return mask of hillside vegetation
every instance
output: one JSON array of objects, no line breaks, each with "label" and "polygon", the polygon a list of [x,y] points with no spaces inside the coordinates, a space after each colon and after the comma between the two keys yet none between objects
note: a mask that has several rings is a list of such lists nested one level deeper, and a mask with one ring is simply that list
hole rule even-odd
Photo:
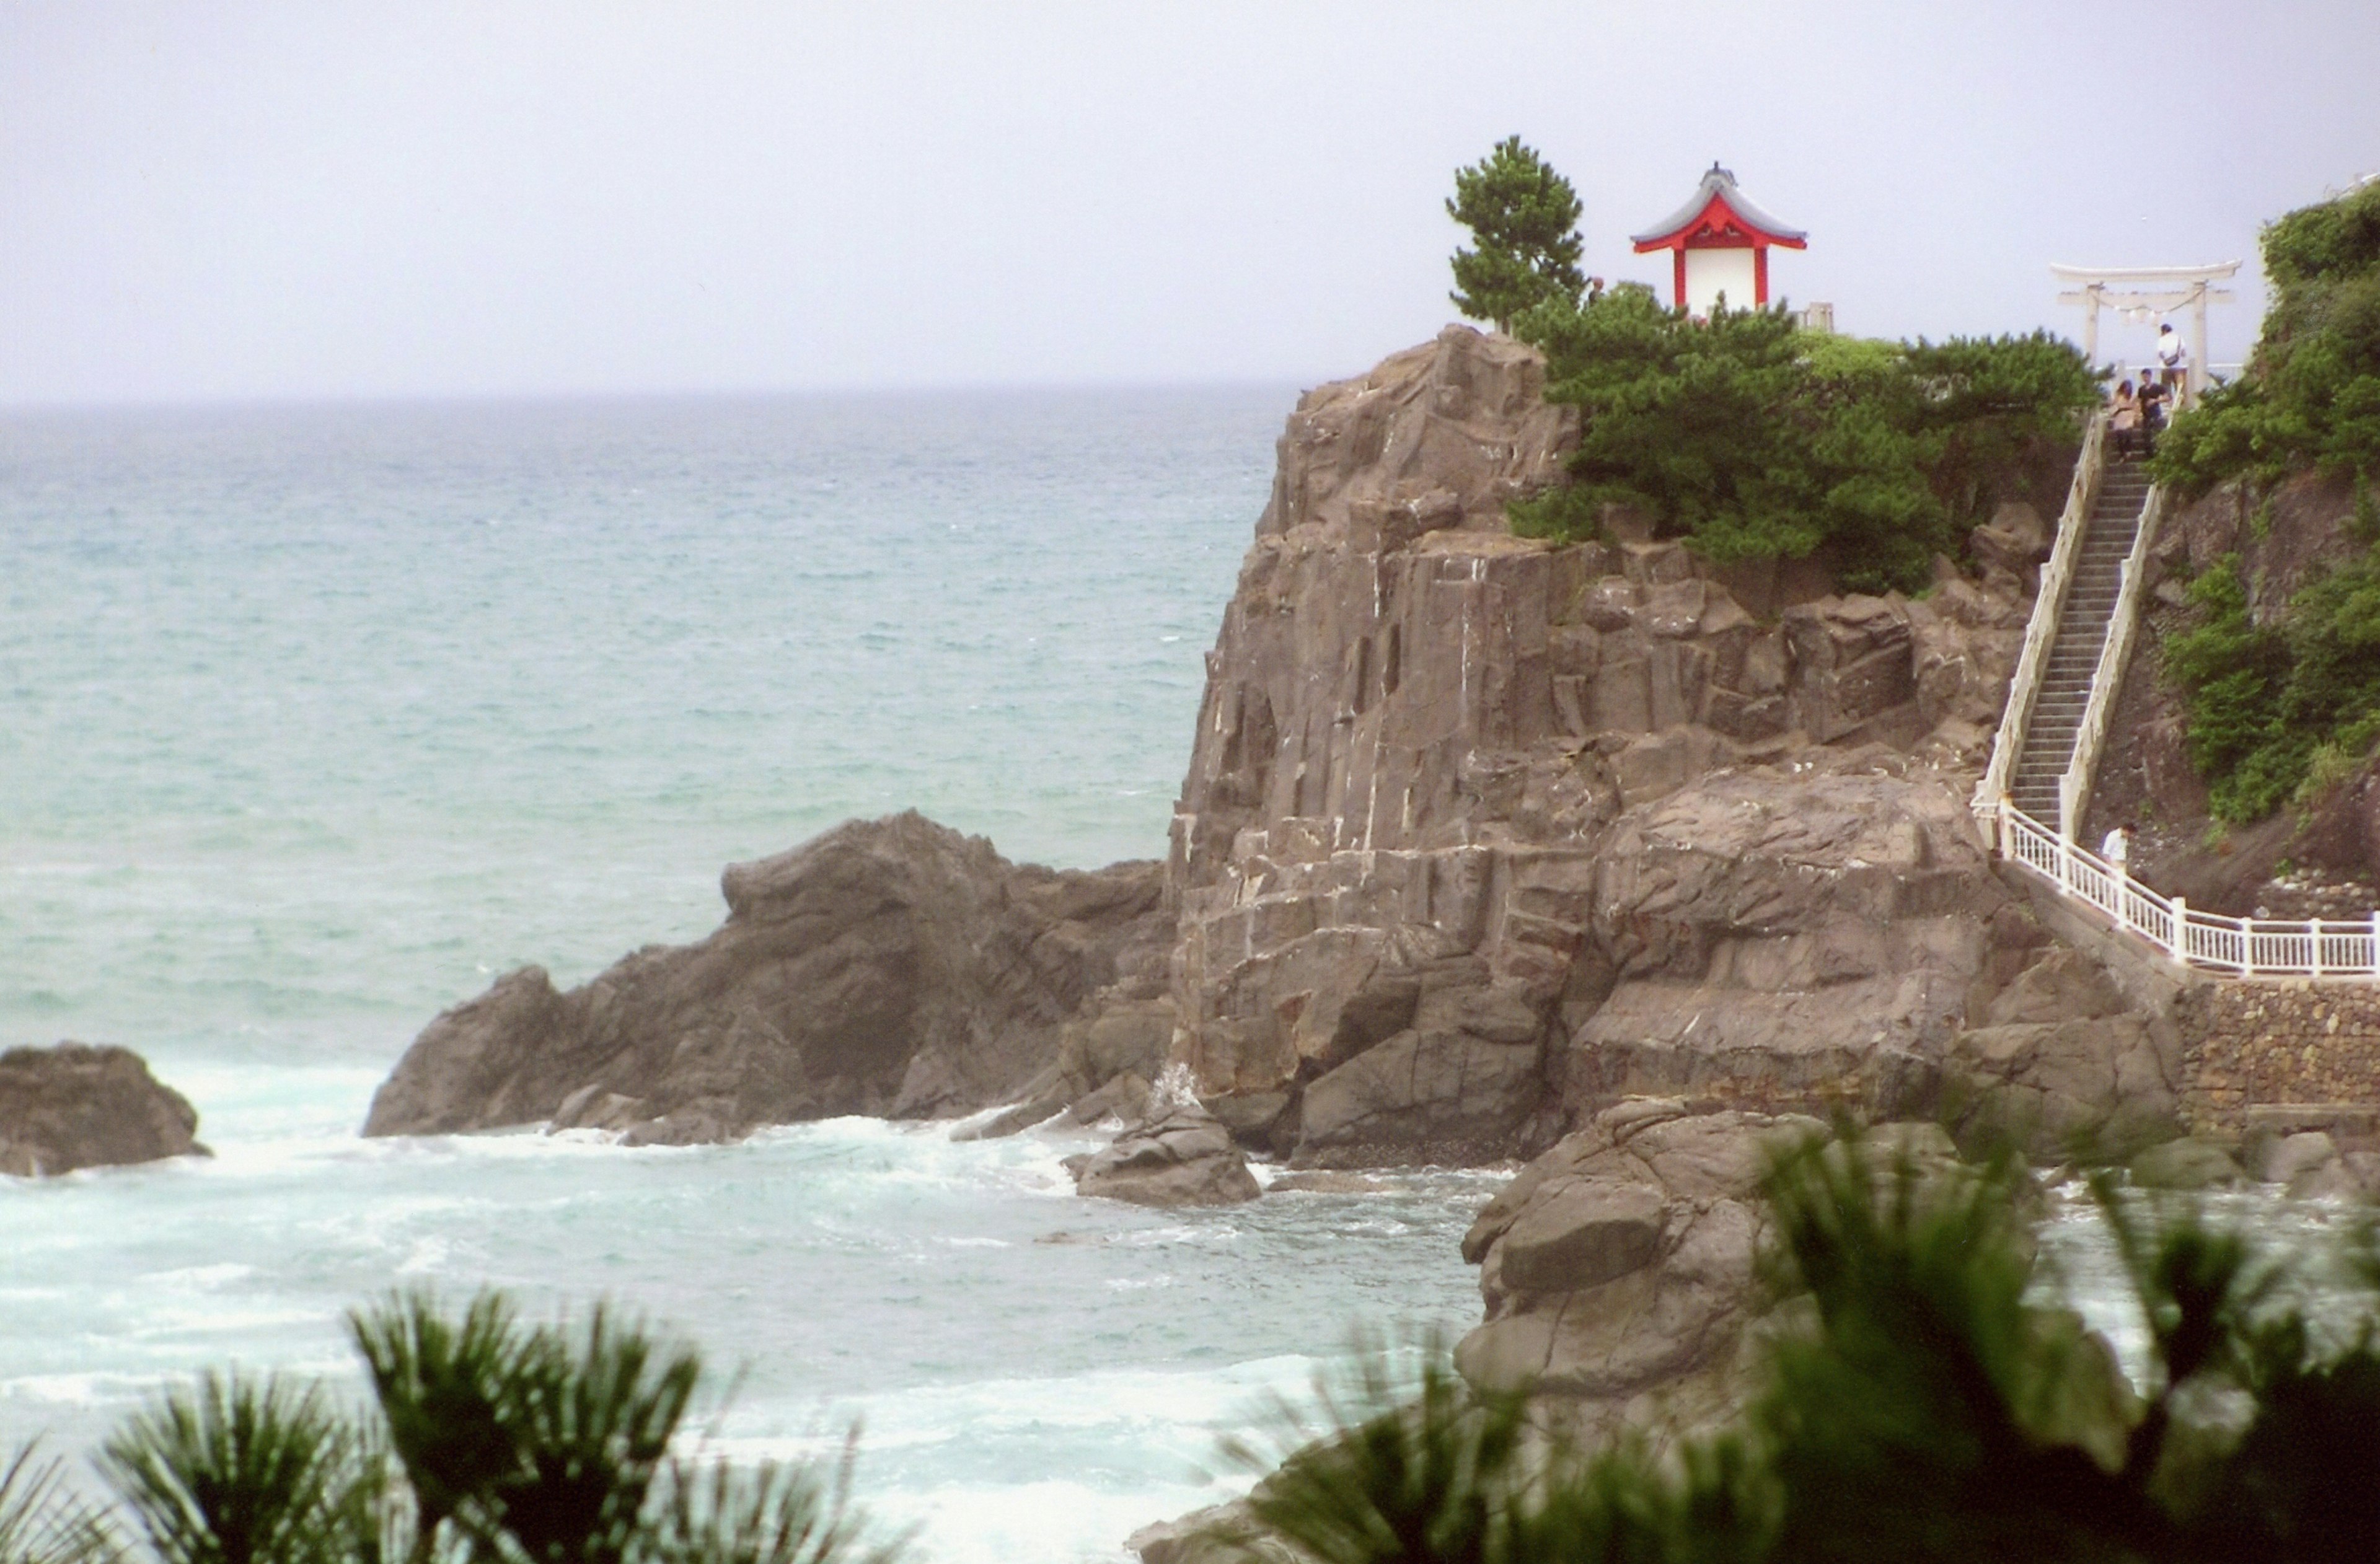
[{"label": "hillside vegetation", "polygon": [[2265,229],[2262,250],[2275,295],[2245,375],[2176,418],[2153,463],[2158,479],[2190,495],[2232,480],[2266,498],[2277,485],[2309,473],[2354,479],[2356,500],[2349,526],[2362,548],[2350,559],[2319,571],[2289,598],[2284,613],[2255,616],[2237,556],[2220,561],[2190,586],[2195,622],[2165,643],[2166,666],[2184,695],[2190,758],[2210,788],[2212,812],[2229,822],[2252,822],[2293,801],[2302,803],[2360,767],[2380,739],[2380,510],[2371,482],[2380,460],[2380,183],[2371,183],[2338,200],[2287,214]]}]

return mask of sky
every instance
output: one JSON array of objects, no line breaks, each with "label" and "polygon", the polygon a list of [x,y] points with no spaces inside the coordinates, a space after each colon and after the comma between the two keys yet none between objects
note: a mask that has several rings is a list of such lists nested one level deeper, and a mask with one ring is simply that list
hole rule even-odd
[{"label": "sky", "polygon": [[[1450,321],[1451,174],[1517,132],[1578,187],[1589,272],[1659,279],[1625,237],[1670,213],[1715,159],[1810,247],[1773,255],[1772,287],[1794,303],[1830,301],[1841,331],[1903,337],[2081,327],[2047,266],[2245,262],[2233,305],[2215,308],[2211,359],[2241,358],[2261,314],[2257,226],[2380,168],[2380,7],[2372,0],[2155,0],[2137,6],[1690,0],[983,3],[685,0],[0,0],[0,405],[662,394],[1000,385],[1322,381],[1354,374]],[[2108,327],[2102,357],[2144,356],[2153,327]]]}]

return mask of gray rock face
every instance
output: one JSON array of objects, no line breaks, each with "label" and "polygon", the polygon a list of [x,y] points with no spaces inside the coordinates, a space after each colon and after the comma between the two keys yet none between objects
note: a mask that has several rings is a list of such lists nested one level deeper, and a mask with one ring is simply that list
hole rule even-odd
[{"label": "gray rock face", "polygon": [[88,1167],[141,1163],[177,1156],[208,1153],[193,1137],[199,1116],[185,1097],[154,1079],[141,1057],[128,1049],[66,1042],[45,1049],[20,1047],[0,1053],[0,1173],[19,1177],[55,1175]]},{"label": "gray rock face", "polygon": [[1820,1130],[1816,1121],[1736,1111],[1696,1114],[1676,1100],[1639,1099],[1610,1108],[1534,1161],[1484,1209],[1463,1242],[1464,1257],[1480,1266],[1487,1320],[1459,1344],[1456,1364],[1475,1387],[1535,1387],[1544,1421],[1581,1438],[1598,1439],[1626,1427],[1661,1437],[1708,1426],[1739,1405],[1745,1388],[1747,1332],[1765,1310],[1755,1264],[1767,1220],[1756,1193],[1770,1148]]},{"label": "gray rock face", "polygon": [[[1688,1092],[1765,1110],[1854,1099],[1888,1110],[1934,1090],[1975,987],[2004,983],[2038,933],[2001,927],[2011,898],[1990,874],[1964,810],[2021,644],[2030,585],[2007,567],[1979,586],[1945,563],[1928,598],[1836,596],[1816,563],[1718,568],[1616,514],[1606,540],[1561,548],[1512,536],[1502,504],[1556,478],[1572,427],[1538,400],[1543,368],[1524,346],[1451,327],[1437,341],[1304,398],[1281,442],[1275,489],[1217,641],[1172,841],[1167,894],[1180,919],[1172,967],[1171,1061],[1190,1065],[1201,1097],[1245,1141],[1320,1169],[1528,1156],[1623,1094]],[[2020,511],[2001,515],[2010,562],[2034,546]]]},{"label": "gray rock face", "polygon": [[1160,1207],[1232,1205],[1256,1198],[1261,1191],[1229,1131],[1209,1114],[1196,1107],[1175,1107],[1123,1133],[1109,1146],[1073,1164],[1078,1194]]},{"label": "gray rock face", "polygon": [[545,1121],[615,1129],[634,1142],[717,1141],[765,1125],[854,1112],[915,1118],[955,1114],[1011,1099],[1056,1064],[1065,1026],[1101,988],[1159,970],[1166,936],[1159,865],[1124,864],[1089,874],[1011,865],[990,846],[911,814],[844,824],[780,856],[729,867],[722,879],[730,915],[719,931],[693,946],[640,950],[567,994],[534,967],[505,976],[485,994],[436,1018],[374,1096],[367,1135],[454,1132]]}]

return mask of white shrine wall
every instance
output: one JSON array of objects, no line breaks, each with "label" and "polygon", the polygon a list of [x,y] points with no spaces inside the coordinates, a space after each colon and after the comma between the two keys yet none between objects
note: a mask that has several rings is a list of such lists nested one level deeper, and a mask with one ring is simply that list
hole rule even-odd
[{"label": "white shrine wall", "polygon": [[1730,309],[1752,309],[1755,304],[1755,250],[1748,247],[1740,249],[1690,249],[1685,251],[1685,296],[1690,313],[1699,316],[1708,316],[1723,290]]}]

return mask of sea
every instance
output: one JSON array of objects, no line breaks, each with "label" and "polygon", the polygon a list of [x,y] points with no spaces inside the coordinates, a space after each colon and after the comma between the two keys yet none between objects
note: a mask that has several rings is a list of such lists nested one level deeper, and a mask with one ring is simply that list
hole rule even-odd
[{"label": "sea", "polygon": [[197,1107],[210,1158],[0,1184],[0,1456],[31,1437],[73,1466],[160,1389],[210,1366],[316,1376],[360,1397],[346,1315],[399,1288],[509,1288],[533,1316],[578,1315],[603,1299],[704,1350],[711,1386],[692,1437],[729,1458],[832,1456],[856,1427],[858,1502],[929,1561],[1117,1560],[1133,1529],[1231,1496],[1249,1481],[1217,1448],[1371,1353],[1476,1321],[1478,1297],[1458,1238],[1503,1174],[1421,1170],[1354,1193],[1281,1193],[1228,1211],[1157,1212],[1075,1197],[1061,1159],[1097,1142],[1085,1131],[960,1144],[941,1125],[844,1120],[773,1130],[733,1146],[630,1149],[582,1133],[361,1140],[370,1092],[428,1020],[525,962],[574,985],[639,945],[698,940],[720,922],[722,867],[783,850],[844,818],[915,807],[1022,859],[1078,867],[1162,854],[1213,636],[1264,500],[1291,386],[0,412],[0,1048],[72,1038],[133,1047]]}]

